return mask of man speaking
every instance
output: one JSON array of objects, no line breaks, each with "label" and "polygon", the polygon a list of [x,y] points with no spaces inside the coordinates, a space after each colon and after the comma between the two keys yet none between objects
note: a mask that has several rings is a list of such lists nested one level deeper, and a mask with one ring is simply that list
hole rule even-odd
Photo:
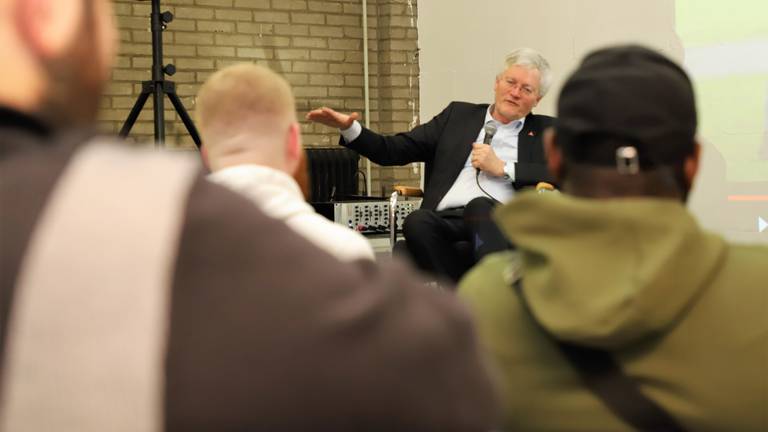
[{"label": "man speaking", "polygon": [[530,113],[552,84],[549,63],[535,50],[520,47],[506,57],[503,69],[496,77],[494,85],[494,103],[490,105],[453,102],[431,120],[407,132],[385,137],[363,127],[358,122],[358,113],[344,114],[325,107],[308,112],[306,119],[341,129],[340,144],[356,151],[378,164],[387,166],[426,162],[424,199],[420,208],[405,219],[404,232],[408,249],[420,269],[457,280],[473,264],[456,251],[455,244],[460,241],[470,241],[475,260],[487,253],[507,248],[508,243],[487,216],[494,204],[510,200],[516,189],[549,180],[541,138],[543,130],[553,124],[553,118]]}]

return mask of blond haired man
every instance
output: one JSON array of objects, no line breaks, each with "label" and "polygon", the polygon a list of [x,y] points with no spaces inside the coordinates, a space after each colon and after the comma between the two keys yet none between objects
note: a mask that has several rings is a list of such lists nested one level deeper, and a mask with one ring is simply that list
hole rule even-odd
[{"label": "blond haired man", "polygon": [[207,163],[213,172],[208,179],[245,195],[269,215],[285,221],[291,228],[312,242],[342,260],[374,259],[374,253],[370,244],[362,235],[329,221],[317,213],[305,202],[299,186],[292,176],[296,173],[301,157],[301,134],[296,115],[294,98],[287,80],[265,67],[251,64],[240,64],[225,68],[211,76],[203,86],[198,94],[196,115],[204,144]]}]

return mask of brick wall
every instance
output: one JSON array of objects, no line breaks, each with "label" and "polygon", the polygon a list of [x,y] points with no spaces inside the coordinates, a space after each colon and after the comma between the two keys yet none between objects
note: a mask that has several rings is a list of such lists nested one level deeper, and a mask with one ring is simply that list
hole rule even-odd
[{"label": "brick wall", "polygon": [[[194,97],[199,87],[212,72],[228,64],[249,61],[267,65],[284,75],[294,87],[300,119],[311,109],[323,105],[347,112],[364,110],[362,1],[356,0],[161,0],[162,10],[170,10],[176,17],[164,33],[165,62],[175,64],[178,71],[173,77],[165,77],[176,82],[178,93],[191,115],[194,111]],[[418,123],[418,61],[416,20],[417,0],[368,0],[368,7],[371,128],[383,133],[393,133],[409,129]],[[132,0],[114,0],[121,42],[117,64],[102,104],[100,124],[104,130],[117,133],[141,90],[141,81],[150,79],[152,57],[149,27],[150,3]],[[389,191],[393,183],[418,184],[418,176],[411,167],[384,168],[373,166],[372,179],[374,192]],[[169,147],[193,148],[193,144],[180,120],[166,99],[166,140]],[[301,122],[305,146],[322,146],[337,145],[338,133],[323,126]],[[141,141],[151,140],[153,132],[151,97],[130,135]]]}]

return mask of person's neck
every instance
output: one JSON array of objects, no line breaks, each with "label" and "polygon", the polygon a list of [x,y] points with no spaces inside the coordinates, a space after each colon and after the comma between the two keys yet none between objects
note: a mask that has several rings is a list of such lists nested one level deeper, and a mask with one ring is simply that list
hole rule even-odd
[{"label": "person's neck", "polygon": [[581,166],[569,168],[561,187],[562,192],[574,196],[584,198],[602,199],[640,197],[650,198],[671,199],[685,201],[688,191],[681,191],[679,185],[675,182],[672,172],[659,172],[658,170],[629,175],[618,174],[614,168],[596,167],[587,168]]},{"label": "person's neck", "polygon": [[509,119],[505,117],[498,113],[494,104],[491,108],[491,117],[495,120],[505,125],[518,120],[522,119],[524,117],[513,119]]},{"label": "person's neck", "polygon": [[284,172],[286,171],[275,161],[269,161],[264,159],[263,155],[250,153],[234,153],[236,154],[219,155],[211,158],[211,170],[214,172],[233,167],[247,165],[252,165],[264,167]]},{"label": "person's neck", "polygon": [[[50,83],[46,83],[43,72],[40,68],[30,67],[29,63],[31,60],[27,52],[17,49],[17,47],[4,45],[0,49],[3,53],[2,59],[11,63],[3,71],[3,79],[0,83],[0,106],[28,115],[33,115],[41,111],[41,103],[46,92],[50,91]],[[3,65],[7,63],[2,60]]]}]

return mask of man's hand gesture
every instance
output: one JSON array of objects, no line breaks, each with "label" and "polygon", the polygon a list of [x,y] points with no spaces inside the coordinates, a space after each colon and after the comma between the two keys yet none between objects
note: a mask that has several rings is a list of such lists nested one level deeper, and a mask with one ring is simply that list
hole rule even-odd
[{"label": "man's hand gesture", "polygon": [[473,143],[473,147],[471,155],[471,163],[473,167],[489,174],[493,176],[500,177],[504,175],[504,163],[495,153],[490,145],[481,143]]},{"label": "man's hand gesture", "polygon": [[353,124],[353,122],[359,118],[359,113],[354,112],[349,115],[337,112],[331,108],[325,107],[324,107],[310,111],[306,116],[306,119],[313,122],[317,122],[327,126],[337,128],[342,130],[347,129]]}]

